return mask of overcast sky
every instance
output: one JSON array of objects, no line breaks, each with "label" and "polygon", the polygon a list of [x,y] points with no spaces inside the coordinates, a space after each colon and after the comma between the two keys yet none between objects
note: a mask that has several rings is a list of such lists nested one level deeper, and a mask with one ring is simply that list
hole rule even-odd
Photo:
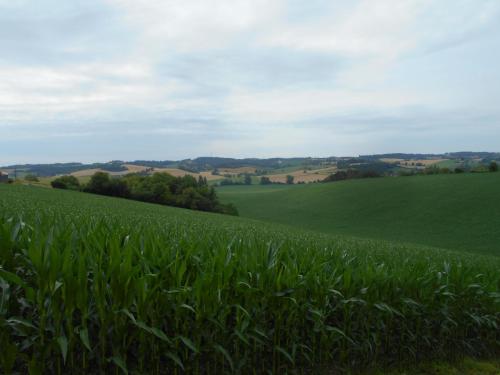
[{"label": "overcast sky", "polygon": [[202,0],[63,0],[0,0],[0,165],[30,162],[131,160],[136,159],[180,159],[199,156],[266,157],[277,156],[338,156],[390,152],[500,151],[500,1],[496,0]]}]

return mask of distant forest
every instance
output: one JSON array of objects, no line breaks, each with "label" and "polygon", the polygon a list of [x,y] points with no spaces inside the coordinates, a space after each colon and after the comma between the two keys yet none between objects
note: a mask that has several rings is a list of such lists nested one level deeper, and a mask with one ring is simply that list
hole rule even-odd
[{"label": "distant forest", "polygon": [[241,159],[217,157],[200,157],[193,159],[186,159],[177,161],[169,160],[158,161],[150,160],[121,161],[117,160],[105,163],[92,163],[88,164],[80,163],[26,164],[12,165],[0,167],[0,169],[32,174],[41,177],[48,177],[69,174],[83,170],[92,169],[100,169],[107,172],[119,172],[128,170],[123,164],[135,165],[156,168],[177,168],[191,172],[196,172],[226,168],[254,167],[265,170],[272,170],[304,166],[317,166],[328,163],[336,162],[340,165],[346,165],[356,163],[377,163],[375,169],[380,173],[390,168],[379,159],[402,159],[406,160],[439,158],[459,160],[480,159],[486,163],[495,160],[500,160],[500,153],[482,152],[454,152],[442,154],[415,154],[395,153],[372,155],[363,155],[356,157],[333,157],[318,158],[308,157],[286,158],[269,158],[265,159],[253,158],[245,158]]}]

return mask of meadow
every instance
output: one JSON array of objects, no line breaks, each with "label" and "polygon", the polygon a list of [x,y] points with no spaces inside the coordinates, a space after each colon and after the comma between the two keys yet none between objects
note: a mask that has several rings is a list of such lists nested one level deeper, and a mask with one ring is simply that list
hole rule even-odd
[{"label": "meadow", "polygon": [[500,173],[471,173],[464,174],[400,177],[389,177],[303,185],[231,186],[218,188],[217,192],[223,202],[231,202],[235,204],[241,216],[300,227],[327,233],[414,243],[482,254],[500,255],[500,202],[499,197]]},{"label": "meadow", "polygon": [[423,246],[337,236],[248,219],[193,211],[75,192],[16,185],[2,185],[0,192],[0,372],[5,373],[53,374],[122,373],[138,374],[305,373],[334,373],[402,363],[408,365],[428,360],[460,358],[465,355],[495,357],[500,351],[500,257],[458,252]]}]

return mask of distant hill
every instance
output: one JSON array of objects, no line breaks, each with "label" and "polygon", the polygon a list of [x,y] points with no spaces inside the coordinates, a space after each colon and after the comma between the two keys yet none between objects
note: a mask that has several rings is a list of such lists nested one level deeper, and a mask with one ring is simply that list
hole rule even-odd
[{"label": "distant hill", "polygon": [[410,154],[398,153],[371,155],[363,155],[356,157],[328,157],[320,158],[306,157],[284,158],[248,158],[200,157],[192,159],[155,161],[151,160],[141,160],[127,161],[115,160],[104,163],[81,163],[77,162],[67,163],[39,164],[22,164],[0,167],[0,170],[15,172],[19,176],[33,174],[42,177],[49,177],[58,175],[71,174],[79,171],[92,170],[100,170],[108,172],[127,172],[131,165],[147,168],[164,169],[178,169],[193,173],[208,172],[221,169],[254,168],[256,175],[269,174],[281,175],[296,171],[317,170],[334,167],[343,168],[354,168],[362,170],[368,169],[387,174],[399,168],[406,168],[411,165],[402,164],[413,161],[426,166],[436,162],[448,161],[447,167],[470,161],[487,163],[492,160],[500,160],[500,153],[482,152],[455,152],[442,154]]}]

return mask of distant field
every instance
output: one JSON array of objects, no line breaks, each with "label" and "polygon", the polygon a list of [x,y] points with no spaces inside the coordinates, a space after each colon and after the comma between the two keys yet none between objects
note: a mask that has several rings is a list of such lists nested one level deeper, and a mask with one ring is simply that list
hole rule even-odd
[{"label": "distant field", "polygon": [[334,166],[332,167],[316,169],[303,169],[287,172],[289,173],[271,174],[266,176],[273,182],[282,183],[286,183],[288,174],[294,177],[294,183],[305,182],[303,183],[315,182],[323,180],[328,176],[336,171],[338,169]]},{"label": "distant field", "polygon": [[260,186],[234,186],[217,188],[222,201],[234,203],[242,216],[300,227],[328,233],[341,234],[417,243],[459,250],[500,255],[500,173],[421,176],[354,180],[334,183],[293,186],[282,185]]},{"label": "distant field", "polygon": [[427,167],[441,163],[449,161],[451,160],[446,159],[405,159],[385,158],[381,158],[380,161],[393,164],[399,164],[403,166],[407,166],[406,165],[414,167],[416,164],[420,164],[422,166]]},{"label": "distant field", "polygon": [[207,180],[216,180],[221,178],[220,176],[216,176],[212,175],[210,171],[207,171],[199,173],[194,173],[186,171],[181,169],[175,168],[148,168],[148,167],[130,164],[123,164],[127,169],[126,171],[112,172],[107,171],[102,169],[91,169],[81,170],[76,172],[70,173],[74,176],[80,179],[83,178],[88,178],[97,172],[104,172],[109,174],[113,176],[121,176],[130,173],[135,173],[142,172],[147,170],[151,173],[160,172],[168,173],[172,175],[177,177],[181,177],[186,175],[190,175],[196,178],[200,176],[207,178]]},{"label": "distant field", "polygon": [[[426,359],[433,363],[463,355],[495,357],[500,350],[499,315],[500,258],[420,246],[336,236],[253,220],[180,209],[76,192],[17,185],[0,185],[0,373],[67,374],[107,373],[114,374],[256,374],[317,373],[338,374],[348,370],[399,365],[412,368]],[[288,187],[272,186],[268,189],[256,185],[254,195],[272,196],[261,209],[273,210],[272,200],[290,194]],[[328,204],[331,192],[328,186],[322,199]],[[366,181],[332,185],[353,187]]]}]

